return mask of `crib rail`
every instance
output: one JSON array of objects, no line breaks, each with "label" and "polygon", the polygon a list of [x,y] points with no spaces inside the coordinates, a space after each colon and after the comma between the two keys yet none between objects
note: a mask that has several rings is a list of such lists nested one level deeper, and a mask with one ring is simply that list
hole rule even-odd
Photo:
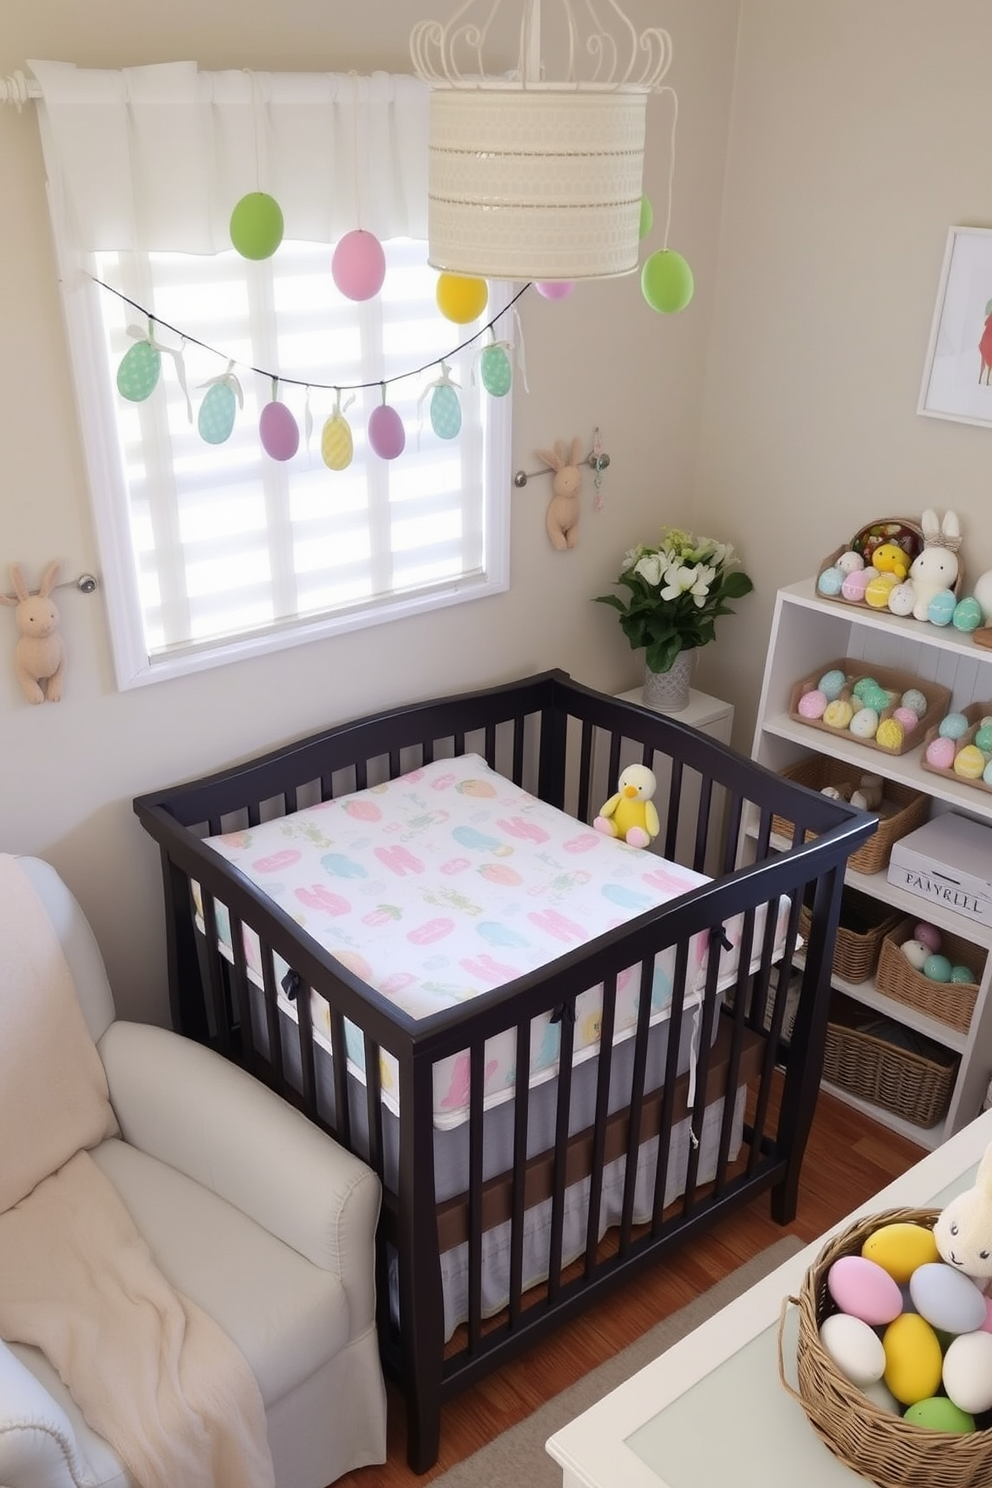
[{"label": "crib rail", "polygon": [[[161,849],[173,1022],[246,1065],[372,1165],[384,1183],[378,1257],[381,1353],[407,1394],[409,1464],[423,1472],[437,1459],[442,1402],[620,1282],[765,1189],[780,1220],[792,1215],[822,1065],[830,958],[846,859],[874,829],[874,819],[774,775],[690,728],[586,689],[555,671],[521,682],[350,723],[207,779],[137,799],[134,810]],[[202,840],[342,795],[469,749],[524,789],[589,823],[626,763],[643,762],[665,779],[659,802],[662,853],[717,875],[714,881],[560,956],[553,964],[453,1009],[414,1021],[348,970]],[[545,1087],[519,1080],[505,1110],[485,1098],[487,1044],[501,1036],[514,1039],[517,1070],[530,1070],[535,1020],[550,1012],[558,1029],[557,1079]],[[464,1059],[468,1112],[456,1135],[468,1180],[444,1192],[434,1118],[434,1071],[451,1058]],[[580,995],[602,986],[597,1058],[575,1062],[575,1016]],[[651,1013],[655,957],[671,947],[675,957],[672,1002],[664,1039]],[[718,988],[722,929],[734,915],[742,918],[737,972],[731,987]],[[700,933],[711,937],[706,979],[698,1003],[685,1000],[690,947]],[[641,979],[635,1029],[615,1039],[618,986],[628,974]],[[454,1257],[466,1280],[455,1333],[445,1340],[445,1269]],[[487,1292],[496,1242],[504,1254],[505,1298],[495,1313]],[[771,842],[773,814],[795,823],[791,847]],[[804,902],[812,910],[809,940],[797,958],[799,914]],[[782,899],[786,904],[784,943],[777,954],[775,928]],[[541,1280],[533,1286],[535,1232],[541,1233]]]}]

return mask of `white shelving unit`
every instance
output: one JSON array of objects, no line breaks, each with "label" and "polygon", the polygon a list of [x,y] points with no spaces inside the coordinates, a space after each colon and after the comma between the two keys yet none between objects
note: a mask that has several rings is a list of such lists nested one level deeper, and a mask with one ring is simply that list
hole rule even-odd
[{"label": "white shelving unit", "polygon": [[[980,821],[992,822],[992,794],[923,770],[919,745],[900,757],[867,747],[852,739],[794,721],[788,712],[792,690],[798,681],[839,658],[899,669],[950,688],[952,709],[977,701],[992,701],[992,650],[976,645],[969,634],[819,598],[811,578],[778,591],[752,749],[753,758],[777,771],[812,753],[848,762],[856,773],[872,771],[931,797],[931,814],[950,809]],[[946,1120],[928,1131],[832,1085],[824,1088],[925,1147],[938,1145],[979,1113],[992,1073],[992,928],[890,885],[884,871],[870,876],[848,871],[846,883],[887,905],[960,935],[976,948],[976,962],[984,963],[975,1007],[967,1034],[885,995],[870,981],[855,985],[834,977],[835,989],[930,1039],[961,1056]]]}]

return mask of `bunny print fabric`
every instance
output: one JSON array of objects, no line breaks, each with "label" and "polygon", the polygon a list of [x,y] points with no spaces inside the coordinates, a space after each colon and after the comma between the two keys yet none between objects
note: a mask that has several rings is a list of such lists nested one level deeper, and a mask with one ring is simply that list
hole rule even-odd
[{"label": "bunny print fabric", "polygon": [[[415,1019],[455,1006],[547,964],[563,953],[707,881],[704,876],[596,832],[496,775],[477,754],[436,762],[384,784],[311,807],[252,829],[209,839],[209,844],[261,888],[343,964]],[[457,1125],[467,1114],[467,1055],[443,1061],[435,1069],[435,1116],[438,1126]],[[509,1099],[515,1082],[515,1039],[511,1032],[487,1044],[486,1100]],[[557,1068],[559,1026],[546,1014],[533,1020],[531,1082],[552,1078]],[[602,987],[583,992],[576,1005],[575,1045],[578,1059],[591,1057],[598,1048]],[[632,1036],[637,1014],[639,966],[621,976],[616,1017],[616,1040]],[[656,959],[652,995],[652,1022],[668,1017],[674,967],[673,949]],[[691,947],[686,1007],[700,1001],[706,966],[706,937],[699,934]],[[326,1003],[313,997],[314,1027],[329,1042]],[[350,1060],[360,1073],[362,1046],[359,1038],[349,1041]],[[245,932],[249,967],[258,970],[258,947]],[[390,1097],[391,1072],[383,1065],[384,1093]],[[727,981],[737,958],[725,952]],[[730,924],[729,939],[735,941],[741,927]]]}]

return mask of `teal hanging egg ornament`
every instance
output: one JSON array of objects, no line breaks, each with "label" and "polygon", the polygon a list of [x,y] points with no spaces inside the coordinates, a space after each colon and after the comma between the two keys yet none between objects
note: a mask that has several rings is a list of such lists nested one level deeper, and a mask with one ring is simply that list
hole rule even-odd
[{"label": "teal hanging egg ornament", "polygon": [[232,370],[234,362],[229,362],[226,372],[204,384],[207,389],[199,410],[197,425],[199,434],[205,442],[216,445],[223,443],[229,438],[233,430],[237,408],[243,405],[243,394],[239,383]]},{"label": "teal hanging egg ornament", "polygon": [[433,384],[429,412],[430,421],[433,431],[439,438],[447,440],[457,438],[461,430],[462,420],[462,413],[456,386],[452,381],[446,364],[442,362],[442,376]]},{"label": "teal hanging egg ornament", "polygon": [[512,384],[512,371],[506,343],[494,342],[481,351],[479,362],[480,379],[485,390],[495,397],[503,397],[509,392]]},{"label": "teal hanging egg ornament", "polygon": [[125,354],[118,368],[116,382],[118,391],[123,398],[132,402],[146,401],[157,385],[161,369],[161,354],[150,330],[147,335],[135,328],[129,326],[127,334],[142,337]]}]

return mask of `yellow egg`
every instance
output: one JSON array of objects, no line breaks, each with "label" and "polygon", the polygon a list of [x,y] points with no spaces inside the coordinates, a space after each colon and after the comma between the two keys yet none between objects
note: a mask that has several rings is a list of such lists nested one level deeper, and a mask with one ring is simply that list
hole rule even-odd
[{"label": "yellow egg", "polygon": [[887,1326],[882,1339],[886,1362],[884,1374],[885,1383],[893,1395],[906,1406],[935,1395],[940,1386],[943,1362],[940,1344],[935,1331],[918,1313],[903,1313]]},{"label": "yellow egg", "polygon": [[879,746],[887,749],[898,750],[902,746],[906,732],[901,722],[893,717],[881,722],[875,736],[875,741]]},{"label": "yellow egg", "polygon": [[981,778],[985,768],[985,758],[981,750],[973,744],[965,745],[954,757],[953,767],[955,773],[963,778],[972,780]]},{"label": "yellow egg", "polygon": [[823,713],[822,718],[825,724],[832,728],[847,729],[853,715],[853,709],[851,703],[842,697],[829,703]]},{"label": "yellow egg", "polygon": [[870,607],[882,609],[887,608],[889,595],[896,582],[895,574],[885,573],[875,575],[869,582],[865,588],[864,599]]},{"label": "yellow egg", "polygon": [[340,411],[336,411],[324,423],[321,440],[321,450],[323,461],[331,470],[342,471],[350,465],[353,457],[353,436],[348,422]]},{"label": "yellow egg", "polygon": [[863,1242],[861,1255],[875,1262],[901,1285],[906,1285],[918,1266],[935,1262],[941,1258],[932,1231],[927,1227],[907,1222],[881,1226]]}]

